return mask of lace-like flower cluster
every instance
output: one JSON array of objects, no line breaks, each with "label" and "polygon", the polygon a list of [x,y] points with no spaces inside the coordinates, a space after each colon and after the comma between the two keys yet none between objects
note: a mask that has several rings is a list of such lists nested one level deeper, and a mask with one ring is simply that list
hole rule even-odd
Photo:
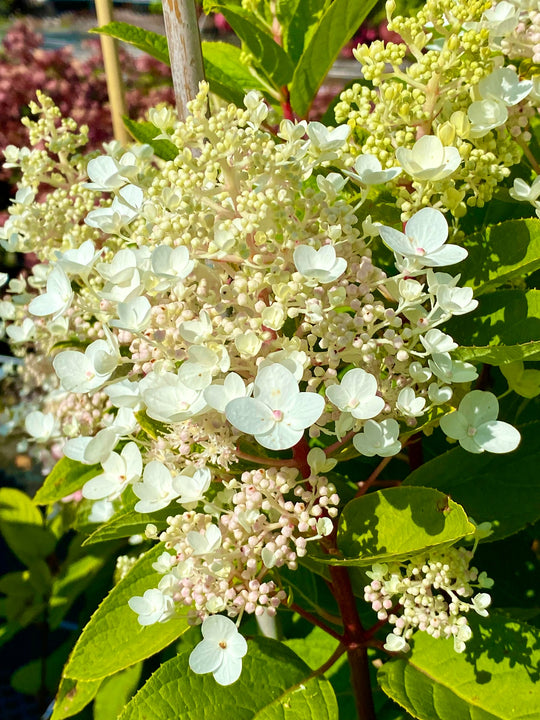
[{"label": "lace-like flower cluster", "polygon": [[[142,625],[163,621],[186,606],[193,622],[218,612],[272,614],[286,596],[279,583],[279,567],[295,568],[308,543],[333,533],[339,498],[327,476],[342,448],[371,457],[397,455],[411,433],[451,411],[454,392],[461,399],[478,373],[472,365],[452,358],[457,343],[438,326],[477,307],[470,288],[457,286],[459,278],[444,271],[467,255],[452,242],[447,221],[437,208],[421,208],[402,229],[359,220],[358,210],[366,199],[348,181],[393,183],[397,172],[382,169],[382,162],[356,163],[346,145],[351,128],[284,120],[275,136],[263,127],[269,109],[256,93],[247,94],[244,109],[230,105],[208,112],[208,88],[203,86],[183,124],[168,110],[150,115],[175,158],[166,162],[154,157],[151,147],[107,145],[102,156],[81,156],[77,131],[45,99],[37,120],[31,122],[33,150],[12,152],[12,163],[22,170],[22,182],[0,240],[5,249],[37,252],[39,261],[28,278],[10,281],[0,311],[18,356],[31,351],[39,371],[24,376],[34,403],[39,384],[74,409],[70,434],[43,413],[29,421],[28,431],[41,447],[62,442],[64,455],[85,465],[102,465],[81,491],[92,508],[89,521],[106,522],[121,505],[142,513],[169,512],[168,528],[158,537],[166,549],[156,566],[160,584],[131,601]],[[475,446],[490,451],[506,432],[506,451],[515,448],[520,436],[496,421],[497,407],[489,400]],[[428,139],[432,179],[449,177],[456,167],[457,155]],[[370,244],[377,242],[390,267],[393,258],[397,271],[391,276],[375,264]],[[446,430],[464,446],[459,419],[471,410],[463,402]],[[414,148],[401,162],[414,170],[419,161]],[[57,188],[40,202],[36,194],[44,182]]]},{"label": "lace-like flower cluster", "polygon": [[[519,3],[500,2],[487,9],[485,3],[465,0],[428,0],[414,17],[391,17],[396,3],[387,2],[389,28],[403,38],[400,44],[379,41],[357,47],[353,53],[361,65],[366,83],[354,85],[343,92],[335,110],[337,122],[347,122],[352,129],[352,151],[362,153],[357,162],[363,162],[366,155],[388,172],[395,173],[392,181],[405,222],[420,207],[431,206],[460,218],[466,213],[467,206],[482,206],[491,198],[496,187],[510,172],[509,168],[520,161],[522,144],[531,139],[527,127],[538,103],[538,93],[533,91],[533,80],[520,78],[514,67],[502,67],[501,45],[510,58],[534,55],[535,49],[526,50],[538,33],[534,32],[537,13]],[[371,182],[364,171],[356,180],[368,190],[370,185],[389,181],[375,178]]]},{"label": "lace-like flower cluster", "polygon": [[[232,618],[242,613],[273,614],[287,595],[270,579],[265,577],[271,569],[286,566],[290,569],[297,569],[297,558],[306,555],[306,544],[330,533],[333,527],[331,519],[337,515],[338,496],[324,476],[310,476],[308,487],[303,483],[295,468],[245,471],[238,480],[227,481],[211,503],[204,503],[205,514],[189,511],[168,519],[169,527],[158,537],[167,549],[154,566],[158,572],[164,573],[157,589],[173,602],[188,606],[191,619],[195,621],[225,610]],[[163,612],[170,616],[174,604],[164,601]]]},{"label": "lace-like flower cluster", "polygon": [[475,588],[490,588],[494,582],[483,572],[479,574],[477,568],[468,566],[474,553],[462,547],[453,547],[445,550],[415,557],[403,564],[377,564],[366,574],[373,580],[364,589],[364,597],[371,605],[380,620],[386,620],[395,627],[386,639],[385,648],[393,652],[405,652],[409,650],[408,641],[416,630],[424,631],[436,638],[453,637],[455,652],[464,652],[466,642],[473,636],[467,620],[467,614],[472,610],[485,617],[492,598],[488,593],[482,592],[475,594]]}]

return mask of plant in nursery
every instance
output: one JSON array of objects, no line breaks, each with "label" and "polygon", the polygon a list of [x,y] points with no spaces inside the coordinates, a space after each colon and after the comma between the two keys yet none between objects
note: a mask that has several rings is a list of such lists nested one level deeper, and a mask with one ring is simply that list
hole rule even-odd
[{"label": "plant in nursery", "polygon": [[[373,142],[360,147],[357,123],[332,126],[285,117],[275,127],[271,108],[257,89],[246,93],[241,106],[218,100],[203,82],[182,123],[169,111],[151,111],[149,125],[133,129],[152,144],[106,145],[102,154],[84,155],[85,134],[41,94],[28,121],[32,149],[11,152],[23,178],[0,241],[6,249],[38,253],[39,262],[28,276],[9,282],[1,312],[16,355],[34,355],[15,376],[26,402],[9,415],[14,426],[26,410],[26,431],[50,459],[63,455],[34,499],[50,507],[73,491],[80,491],[78,511],[90,533],[84,544],[110,543],[136,535],[145,543],[140,559],[119,559],[117,583],[84,629],[66,665],[55,711],[62,718],[68,693],[84,687],[130,668],[182,636],[178,653],[164,663],[126,707],[122,717],[215,717],[233,706],[240,717],[307,717],[317,707],[318,717],[399,717],[399,710],[372,694],[370,668],[378,667],[381,688],[413,716],[429,720],[468,717],[474,706],[487,716],[518,718],[533,714],[535,631],[518,617],[490,616],[497,586],[473,556],[538,520],[538,488],[533,479],[535,428],[521,422],[534,411],[534,401],[516,408],[501,376],[479,365],[513,365],[504,372],[518,393],[525,382],[523,360],[536,357],[540,344],[524,336],[537,321],[533,273],[540,267],[538,218],[513,220],[494,227],[479,204],[466,216],[443,200],[455,185],[474,196],[484,177],[477,164],[466,162],[467,176],[457,178],[467,153],[485,155],[484,142],[503,144],[505,169],[515,161],[525,178],[512,193],[536,203],[529,166],[507,122],[512,104],[528,103],[533,85],[507,66],[500,43],[514,28],[492,37],[488,8],[455,2],[435,29],[444,39],[430,50],[417,30],[427,31],[438,6],[429,3],[416,17],[396,20],[405,44],[395,53],[417,60],[407,71],[418,86],[431,66],[453,62],[454,81],[422,102],[437,102],[415,127],[418,137],[393,132],[392,97],[370,73],[367,50],[358,50],[373,97],[369,112],[388,111],[377,135],[396,151],[384,156]],[[498,91],[499,125],[461,137],[436,131],[439,114],[489,99]],[[507,663],[488,663],[490,679],[485,687],[473,674],[514,631],[531,651],[511,660],[519,666],[520,705],[507,692]],[[307,664],[297,656],[291,613],[327,636],[324,659],[313,649],[321,635],[309,632],[304,643]],[[520,317],[501,340],[497,295],[512,295],[504,308]],[[483,59],[467,100],[462,77],[469,51]],[[345,656],[350,673],[349,689],[338,705],[334,689]],[[255,9],[236,9],[237,22],[261,23]],[[452,668],[444,678],[424,670],[443,661]],[[488,208],[497,216],[505,202],[490,195]],[[406,82],[396,59],[389,82]],[[279,17],[292,39],[293,13]],[[509,488],[513,466],[527,479]],[[55,188],[42,200],[35,199],[43,183]],[[460,445],[446,453],[445,436]]]}]

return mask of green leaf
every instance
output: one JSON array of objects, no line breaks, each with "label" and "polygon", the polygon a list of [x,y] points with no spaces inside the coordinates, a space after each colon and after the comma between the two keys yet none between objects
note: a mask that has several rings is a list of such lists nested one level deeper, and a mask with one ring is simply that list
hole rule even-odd
[{"label": "green leaf", "polygon": [[469,346],[474,345],[478,346],[503,345],[511,346],[530,342],[532,338],[540,337],[540,290],[530,290],[526,292],[519,290],[502,290],[480,296],[478,308],[472,313],[453,318],[445,328],[460,345]]},{"label": "green leaf", "polygon": [[[41,689],[42,683],[42,658],[33,660],[17,669],[11,676],[10,681],[11,686],[18,692],[29,695],[37,695]],[[58,678],[72,645],[71,641],[67,641],[51,652],[46,656],[45,671],[45,686],[50,692],[54,692],[58,683]]]},{"label": "green leaf", "polygon": [[77,714],[94,698],[101,684],[101,680],[86,682],[78,681],[68,678],[63,678],[60,685],[55,701],[53,713],[50,720],[62,720]]},{"label": "green leaf", "polygon": [[233,685],[224,687],[217,684],[211,674],[197,675],[188,668],[189,650],[163,664],[131,701],[121,716],[121,720],[142,720],[147,717],[156,720],[170,720],[175,717],[187,720],[215,720],[220,717],[238,720],[282,720],[286,718],[301,718],[305,720],[338,720],[338,709],[336,699],[330,683],[322,676],[310,677],[312,671],[297,655],[281,643],[265,638],[256,638],[248,642],[248,654],[244,657],[241,677]]},{"label": "green leaf", "polygon": [[496,366],[512,363],[529,358],[532,359],[540,355],[540,341],[533,341],[519,345],[503,346],[498,345],[475,347],[460,347],[453,351],[452,356],[457,359],[475,363],[484,363]]},{"label": "green leaf", "polygon": [[279,18],[283,29],[283,46],[295,64],[299,61],[305,48],[309,41],[310,37],[318,25],[322,14],[329,4],[327,0],[286,0],[280,4],[280,8],[285,5],[287,16]]},{"label": "green leaf", "polygon": [[56,544],[56,537],[44,525],[44,520],[39,510],[25,493],[11,488],[1,488],[0,493],[0,531],[11,550],[24,564],[30,567],[38,560],[47,557],[53,550]]},{"label": "green leaf", "polygon": [[88,465],[63,457],[58,461],[53,469],[37,492],[33,499],[34,504],[43,505],[58,501],[76,491],[81,489],[86,482],[102,472],[102,468],[100,464]]},{"label": "green leaf", "polygon": [[540,370],[534,369],[525,369],[523,362],[513,362],[502,365],[500,369],[507,381],[510,389],[525,398],[533,398],[540,395]]},{"label": "green leaf", "polygon": [[116,720],[134,693],[140,680],[142,669],[142,663],[138,663],[105,680],[102,684],[95,698],[93,712],[94,720]]},{"label": "green leaf", "polygon": [[243,102],[245,94],[254,88],[265,94],[267,89],[244,64],[240,48],[224,42],[205,42],[201,43],[205,70],[205,75],[212,92],[235,104],[239,107],[243,107]]},{"label": "green leaf", "polygon": [[483,232],[476,233],[466,238],[463,244],[470,254],[459,266],[461,277],[460,283],[475,288],[475,297],[490,291],[517,278],[522,278],[540,268],[540,220],[535,218],[511,220],[489,227]]},{"label": "green leaf", "polygon": [[478,621],[471,617],[473,636],[462,655],[454,652],[452,639],[434,639],[421,631],[414,635],[412,652],[406,657],[387,662],[379,671],[378,678],[383,690],[394,700],[404,707],[415,717],[425,720],[532,720],[538,717],[539,701],[538,684],[540,680],[540,634],[537,629],[501,616],[492,616]]},{"label": "green leaf", "polygon": [[49,603],[49,624],[53,629],[59,625],[75,600],[86,588],[92,581],[104,564],[107,557],[89,553],[86,555],[64,565],[60,574],[54,579],[51,597]]},{"label": "green leaf", "polygon": [[152,568],[152,564],[163,551],[163,547],[159,544],[145,554],[110,592],[94,614],[84,629],[64,670],[64,676],[83,681],[100,680],[128,667],[154,654],[168,645],[189,628],[185,617],[176,617],[164,623],[158,623],[145,627],[139,625],[137,615],[128,607],[128,601],[131,597],[142,595],[146,590],[157,586],[159,574]]},{"label": "green leaf", "polygon": [[149,417],[143,409],[134,414],[140,426],[151,438],[156,439],[161,436],[168,435],[171,429],[170,425],[161,421]]},{"label": "green leaf", "polygon": [[178,154],[178,149],[171,141],[164,139],[157,140],[153,139],[161,132],[151,122],[143,121],[136,121],[132,120],[126,116],[122,116],[124,124],[132,136],[139,142],[148,144],[152,147],[157,157],[167,161],[173,160]]},{"label": "green leaf", "polygon": [[242,41],[253,57],[254,64],[274,83],[277,89],[286,84],[293,78],[294,66],[292,60],[281,46],[276,43],[269,31],[254,20],[252,13],[240,7],[233,8],[221,4],[217,9],[223,14],[237,35]]},{"label": "green leaf", "polygon": [[494,533],[485,540],[492,541],[507,537],[540,518],[540,485],[537,479],[538,467],[540,463],[540,449],[538,445],[540,421],[521,426],[522,441],[518,449],[511,453],[500,455],[485,453],[474,455],[458,447],[437,457],[421,466],[407,477],[403,484],[410,486],[429,486],[451,495],[453,499],[462,504],[476,522],[492,521]]},{"label": "green leaf", "polygon": [[165,64],[170,66],[170,61],[167,41],[166,37],[157,33],[135,26],[122,22],[111,22],[104,26],[90,30],[90,32],[95,33],[104,34],[130,44],[157,59]]},{"label": "green leaf", "polygon": [[341,49],[350,39],[374,6],[377,0],[365,0],[361,2],[352,2],[348,0],[334,0],[323,15],[303,52],[301,57],[296,66],[290,87],[290,100],[293,110],[300,116],[306,115],[317,91],[336,59]]},{"label": "green leaf", "polygon": [[404,559],[420,552],[450,545],[474,531],[474,527],[468,520],[463,508],[443,493],[430,488],[416,487],[395,487],[368,494],[351,501],[343,509],[338,529],[337,545],[345,558],[345,564],[368,565],[383,561]]},{"label": "green leaf", "polygon": [[130,537],[132,535],[143,534],[146,527],[150,522],[157,526],[158,531],[164,530],[167,526],[167,517],[174,513],[174,505],[154,513],[147,513],[145,514],[136,512],[132,509],[123,509],[118,512],[108,521],[99,527],[83,542],[83,546],[86,546],[108,541]]}]

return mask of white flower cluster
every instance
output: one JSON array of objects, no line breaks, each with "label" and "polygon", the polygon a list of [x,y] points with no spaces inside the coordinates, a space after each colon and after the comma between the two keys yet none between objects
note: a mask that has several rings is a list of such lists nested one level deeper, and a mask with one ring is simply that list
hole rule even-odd
[{"label": "white flower cluster", "polygon": [[[33,364],[22,372],[32,410],[25,427],[35,441],[84,464],[101,464],[103,470],[83,486],[82,495],[94,504],[89,520],[103,522],[133,493],[136,512],[151,513],[170,508],[167,530],[159,536],[165,550],[155,568],[162,576],[158,586],[130,602],[142,625],[163,621],[187,605],[194,623],[220,611],[239,618],[243,613],[272,614],[286,596],[272,575],[279,566],[294,568],[309,542],[332,534],[339,498],[325,474],[336,464],[331,454],[350,443],[362,455],[388,457],[399,453],[406,433],[450,409],[455,386],[477,378],[473,365],[451,358],[457,344],[437,326],[476,307],[471,290],[440,268],[461,262],[467,251],[447,241],[450,228],[439,209],[423,208],[400,230],[357,220],[358,199],[347,178],[363,183],[392,181],[397,169],[384,170],[368,154],[354,164],[345,147],[350,128],[283,120],[276,138],[261,127],[268,109],[256,94],[246,96],[246,110],[230,106],[207,114],[207,88],[203,86],[186,122],[159,128],[179,151],[175,161],[155,161],[146,145],[126,151],[112,143],[101,157],[60,159],[51,171],[58,188],[39,203],[35,198],[41,183],[51,180],[40,164],[45,150],[9,154],[14,165],[21,167],[26,190],[19,190],[3,232],[3,247],[20,251],[35,250],[40,260],[29,277],[10,281],[1,311],[16,353],[33,352]],[[495,451],[502,436],[506,452],[518,445],[519,433],[497,420],[495,404],[475,415],[478,397],[473,392],[447,420],[445,432],[468,449]],[[374,265],[369,244],[377,234],[394,254],[397,273],[390,277]],[[451,173],[457,158],[426,140],[436,175]],[[41,125],[46,128],[56,117],[45,103]],[[415,164],[415,149],[402,163]],[[308,452],[310,438],[321,446]]]},{"label": "white flower cluster", "polygon": [[364,597],[371,605],[380,620],[386,620],[395,627],[387,637],[384,647],[391,652],[408,652],[409,646],[408,641],[416,630],[424,631],[434,637],[453,638],[455,652],[463,652],[467,641],[473,636],[467,621],[467,614],[471,609],[485,617],[492,598],[488,593],[482,592],[475,594],[474,587],[489,588],[494,584],[483,571],[479,576],[477,568],[469,567],[473,552],[462,547],[452,548],[412,558],[404,564],[378,564],[366,573],[373,581],[364,588]]}]

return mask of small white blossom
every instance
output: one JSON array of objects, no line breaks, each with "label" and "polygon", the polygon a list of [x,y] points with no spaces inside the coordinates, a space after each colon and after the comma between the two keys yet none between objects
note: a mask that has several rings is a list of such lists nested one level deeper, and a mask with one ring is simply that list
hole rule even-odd
[{"label": "small white blossom", "polygon": [[322,283],[324,284],[334,282],[345,272],[347,265],[345,258],[338,258],[333,245],[323,245],[318,251],[307,245],[301,245],[296,248],[293,256],[293,260],[297,269],[300,274],[313,283]]},{"label": "small white blossom", "polygon": [[73,293],[69,279],[65,272],[61,267],[55,266],[50,273],[47,279],[47,288],[46,293],[39,295],[30,302],[29,309],[30,313],[37,316],[42,316],[53,315],[53,319],[57,318],[65,312],[71,305],[73,298]]},{"label": "small white blossom", "polygon": [[26,342],[32,338],[35,332],[35,324],[33,320],[27,317],[23,321],[21,325],[17,325],[13,324],[6,327],[6,333],[13,343],[22,343]]},{"label": "small white blossom", "polygon": [[142,296],[126,302],[120,302],[117,307],[118,320],[114,319],[110,321],[110,325],[116,327],[127,330],[134,333],[142,332],[147,327],[150,322],[151,316],[151,305],[149,301],[146,297]]},{"label": "small white blossom", "polygon": [[455,245],[445,245],[448,234],[448,225],[443,213],[433,208],[421,208],[406,224],[404,233],[393,228],[381,225],[379,231],[384,243],[397,254],[414,261],[421,267],[436,267],[454,264],[463,260],[468,254],[465,249]]},{"label": "small white blossom", "polygon": [[383,648],[390,652],[408,652],[410,649],[410,647],[406,640],[400,635],[398,635],[391,633],[386,636],[386,641]]},{"label": "small white blossom", "polygon": [[445,147],[437,136],[423,135],[414,145],[412,149],[398,147],[396,151],[396,158],[405,171],[416,180],[427,180],[434,181],[442,179],[452,174],[460,164],[462,160],[457,147]]},{"label": "small white blossom", "polygon": [[294,375],[281,364],[275,363],[260,369],[254,382],[253,398],[237,398],[229,402],[225,409],[226,417],[233,426],[242,432],[253,435],[262,446],[274,450],[287,449],[296,444],[301,438],[305,429],[317,421],[324,409],[324,399],[316,393],[300,392]]},{"label": "small white blossom", "polygon": [[140,625],[145,626],[151,625],[157,622],[163,622],[170,618],[174,611],[174,602],[172,597],[164,594],[158,589],[149,589],[144,592],[143,596],[136,596],[129,599],[128,604],[133,611],[138,614],[138,621]]},{"label": "small white blossom", "polygon": [[437,301],[442,310],[453,315],[459,315],[468,313],[475,309],[478,305],[478,301],[473,298],[473,289],[469,287],[451,287],[448,285],[441,285],[437,291]]},{"label": "small white blossom", "polygon": [[213,673],[214,678],[218,684],[226,686],[235,682],[240,676],[242,668],[242,659],[247,651],[247,644],[244,638],[238,631],[234,622],[225,616],[219,615],[211,615],[203,621],[201,630],[204,639],[199,643],[191,653],[189,659],[189,664],[192,671],[198,674]]},{"label": "small white blossom", "polygon": [[446,352],[450,352],[458,347],[457,343],[454,342],[452,337],[435,328],[428,331],[425,336],[420,336],[420,341],[428,354],[432,354]]},{"label": "small white blossom", "polygon": [[501,100],[494,98],[486,98],[486,99],[475,101],[469,107],[467,112],[471,125],[469,132],[470,138],[482,138],[491,130],[504,124],[508,118],[508,113],[506,105]]},{"label": "small white blossom", "polygon": [[514,186],[509,191],[510,196],[519,201],[527,201],[533,203],[540,197],[540,175],[534,179],[530,187],[522,178],[514,178]]},{"label": "small white blossom", "polygon": [[102,463],[103,473],[89,480],[83,487],[83,497],[94,500],[113,499],[119,496],[128,485],[136,482],[140,477],[142,470],[142,460],[140,452],[135,442],[129,442],[120,453],[112,452],[106,460]]},{"label": "small white blossom", "polygon": [[128,178],[137,170],[134,164],[135,158],[131,153],[125,153],[121,160],[117,161],[109,155],[101,156],[90,160],[87,167],[87,174],[92,182],[83,184],[83,187],[100,191],[106,191],[115,190],[123,186],[129,181]]},{"label": "small white blossom", "polygon": [[457,360],[453,360],[448,353],[436,353],[428,360],[428,364],[433,373],[444,383],[448,384],[465,382],[469,382],[477,378],[478,374],[475,368],[472,364]]},{"label": "small white blossom", "polygon": [[213,384],[205,388],[204,393],[204,397],[208,405],[224,414],[226,406],[232,399],[246,397],[251,393],[251,385],[246,386],[239,374],[232,372],[227,375],[222,384]]},{"label": "small white blossom", "polygon": [[473,390],[464,397],[457,410],[441,418],[440,427],[446,435],[458,441],[463,448],[472,453],[481,453],[485,451],[493,453],[505,453],[510,452],[518,446],[521,436],[517,429],[507,423],[496,420],[499,408],[498,400],[492,393],[478,390]]},{"label": "small white blossom", "polygon": [[369,154],[364,154],[357,157],[354,165],[355,171],[346,171],[347,175],[361,183],[368,186],[387,183],[397,177],[402,172],[402,168],[398,167],[394,167],[383,170],[379,160],[376,156]]},{"label": "small white blossom", "polygon": [[482,78],[478,84],[478,89],[482,98],[489,98],[501,101],[508,106],[514,106],[523,100],[532,90],[532,80],[524,80],[520,81],[516,71],[508,67],[502,67],[494,70],[489,76]]},{"label": "small white blossom", "polygon": [[188,532],[186,536],[187,541],[193,550],[193,555],[207,555],[213,553],[220,547],[222,539],[221,533],[218,527],[213,524],[209,524],[204,532],[192,531]]},{"label": "small white blossom", "polygon": [[24,425],[27,433],[37,442],[46,442],[54,435],[58,433],[59,429],[59,424],[52,413],[44,413],[39,411],[35,411],[30,413],[26,416]]},{"label": "small white blossom", "polygon": [[401,449],[401,444],[398,439],[399,435],[399,425],[397,421],[393,419],[386,419],[379,423],[370,419],[364,424],[363,432],[356,434],[353,438],[353,442],[354,446],[360,454],[370,457],[377,455],[383,457],[388,457],[397,454]]},{"label": "small white blossom", "polygon": [[171,502],[177,498],[180,492],[175,486],[173,478],[167,467],[160,462],[153,460],[145,466],[142,481],[138,482],[133,485],[133,492],[139,499],[134,508],[136,512],[145,513],[150,513],[155,512],[168,506]]},{"label": "small white blossom", "polygon": [[326,388],[326,394],[329,400],[343,412],[349,413],[356,419],[366,419],[374,417],[381,412],[385,404],[383,399],[376,394],[378,389],[377,382],[374,376],[359,368],[353,368],[345,373],[341,380],[341,384],[332,385]]},{"label": "small white blossom", "polygon": [[401,390],[396,401],[396,408],[404,415],[408,417],[417,417],[423,414],[426,401],[425,398],[416,396],[414,390],[410,387],[406,387]]},{"label": "small white blossom", "polygon": [[73,249],[69,249],[62,253],[57,252],[58,260],[57,264],[69,275],[79,275],[83,277],[87,276],[96,261],[102,253],[102,250],[96,251],[92,241],[88,240],[83,243],[77,248]]}]

